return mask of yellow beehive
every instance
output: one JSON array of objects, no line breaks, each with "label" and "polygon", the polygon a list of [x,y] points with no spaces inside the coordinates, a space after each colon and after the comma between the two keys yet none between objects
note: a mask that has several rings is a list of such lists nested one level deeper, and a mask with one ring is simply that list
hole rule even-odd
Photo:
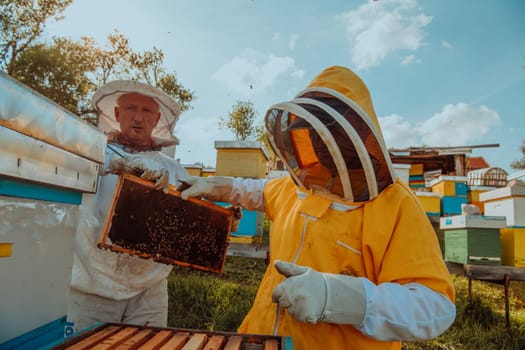
[{"label": "yellow beehive", "polygon": [[525,267],[525,228],[501,228],[500,231],[501,255],[502,263],[504,265],[520,267]]},{"label": "yellow beehive", "polygon": [[441,210],[441,198],[440,194],[432,192],[422,192],[416,191],[415,193],[420,202],[428,215],[440,216]]},{"label": "yellow beehive", "polygon": [[10,257],[12,254],[12,247],[13,243],[4,243],[0,242],[0,257]]},{"label": "yellow beehive", "polygon": [[203,168],[201,174],[202,178],[203,177],[215,176],[216,174],[216,169],[214,168]]},{"label": "yellow beehive", "polygon": [[432,191],[440,194],[443,196],[461,196],[466,197],[467,193],[467,187],[466,183],[468,178],[461,176],[441,176],[430,182],[430,186],[432,187]]},{"label": "yellow beehive", "polygon": [[469,203],[478,202],[480,202],[480,194],[487,191],[494,190],[495,188],[496,187],[482,186],[470,186],[468,191],[467,194],[467,199]]},{"label": "yellow beehive", "polygon": [[481,193],[489,191],[495,189],[495,187],[485,186],[471,186],[468,188],[467,197],[467,203],[475,205],[479,207],[482,215],[484,212],[484,204],[480,199],[480,195]]},{"label": "yellow beehive", "polygon": [[424,165],[422,164],[411,164],[410,166],[409,175],[423,175],[424,171]]},{"label": "yellow beehive", "polygon": [[201,176],[202,170],[202,165],[198,164],[194,164],[190,165],[183,165],[189,175],[194,176]]},{"label": "yellow beehive", "polygon": [[263,143],[256,141],[215,141],[215,147],[217,151],[216,172],[216,176],[233,176],[238,177],[261,178],[266,177],[268,170],[267,163],[269,159],[269,154]]}]

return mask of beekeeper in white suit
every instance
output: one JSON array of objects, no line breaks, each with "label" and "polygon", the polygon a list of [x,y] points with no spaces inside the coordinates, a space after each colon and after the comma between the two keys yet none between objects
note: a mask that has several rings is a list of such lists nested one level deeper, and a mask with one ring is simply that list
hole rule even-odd
[{"label": "beekeeper in white suit", "polygon": [[270,240],[270,264],[265,273],[251,309],[238,330],[243,333],[272,334],[292,336],[294,350],[323,349],[354,350],[401,349],[401,341],[430,339],[437,336],[446,330],[455,320],[454,290],[449,272],[444,264],[436,235],[421,205],[411,189],[395,177],[368,89],[358,76],[345,67],[331,67],[321,72],[293,101],[274,104],[265,116],[266,133],[273,149],[286,166],[290,176],[269,180],[260,180],[225,177],[191,178],[193,185],[181,193],[183,198],[204,196],[212,200],[228,202],[252,210],[262,210],[271,221]]},{"label": "beekeeper in white suit", "polygon": [[186,170],[175,160],[162,153],[162,148],[179,143],[172,132],[180,114],[180,107],[173,98],[157,88],[136,81],[123,80],[111,82],[99,88],[91,99],[99,117],[98,127],[108,134],[105,165],[99,180],[99,186],[96,194],[84,195],[76,238],[67,315],[68,322],[72,322],[75,330],[79,330],[98,322],[112,322],[165,327],[167,322],[168,299],[167,278],[173,267],[127,254],[120,254],[97,248],[97,244],[114,191],[118,173],[129,172],[152,181],[159,190],[167,190],[169,184],[179,185],[178,179],[189,177]]}]

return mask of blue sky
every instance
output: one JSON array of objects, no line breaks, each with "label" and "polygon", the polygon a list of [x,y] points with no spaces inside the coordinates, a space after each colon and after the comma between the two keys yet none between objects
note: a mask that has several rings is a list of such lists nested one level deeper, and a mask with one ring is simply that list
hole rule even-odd
[{"label": "blue sky", "polygon": [[164,50],[166,67],[175,73],[183,86],[195,92],[196,98],[192,109],[183,113],[175,130],[181,141],[175,155],[185,164],[199,162],[214,167],[216,154],[213,141],[235,139],[230,130],[218,128],[219,117],[226,117],[236,101],[252,101],[257,111],[257,122],[261,123],[266,111],[272,104],[290,99],[301,90],[322,70],[332,65],[344,65],[356,71],[369,87],[388,147],[402,148],[412,146],[460,146],[499,143],[501,147],[473,149],[472,156],[482,156],[494,167],[500,167],[511,173],[510,163],[522,157],[520,146],[525,137],[525,0],[379,0],[375,1],[333,0],[142,0],[75,0],[66,10],[62,21],[47,23],[46,35],[78,39],[82,36],[92,37],[100,47],[106,43],[106,37],[116,29],[129,38],[131,46],[138,51],[150,50],[154,47]]}]

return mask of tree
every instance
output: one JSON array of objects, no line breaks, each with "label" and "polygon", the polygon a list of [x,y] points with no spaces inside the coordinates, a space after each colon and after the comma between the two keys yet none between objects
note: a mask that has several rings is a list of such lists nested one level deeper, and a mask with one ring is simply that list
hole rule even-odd
[{"label": "tree", "polygon": [[163,65],[164,63],[164,52],[154,46],[152,51],[147,51],[142,54],[132,53],[130,60],[131,66],[134,71],[135,79],[144,81],[161,89],[168,94],[175,97],[180,106],[182,111],[186,110],[190,107],[190,103],[194,97],[194,93],[178,83],[175,72],[170,73],[166,71]]},{"label": "tree", "polygon": [[10,75],[13,75],[14,65],[19,56],[33,44],[41,34],[45,26],[46,21],[51,18],[58,20],[62,19],[61,13],[72,3],[72,0],[0,0],[0,68],[5,71]]},{"label": "tree", "polygon": [[229,113],[227,118],[219,118],[219,128],[227,128],[234,132],[237,140],[246,140],[249,138],[254,138],[258,136],[256,133],[258,129],[253,124],[256,116],[256,112],[252,102],[248,101],[237,101]]},{"label": "tree", "polygon": [[87,48],[91,43],[86,39],[80,42],[74,42],[68,39],[54,38],[52,45],[38,44],[29,47],[20,54],[17,60],[12,63],[12,74],[16,79],[34,89],[63,107],[78,115],[83,115],[93,110],[87,98],[96,86],[88,77],[86,73],[95,71],[96,64]]},{"label": "tree", "polygon": [[525,139],[522,143],[521,147],[522,159],[514,161],[510,164],[511,168],[520,170],[521,169],[525,169]]},{"label": "tree", "polygon": [[179,84],[174,73],[167,73],[163,66],[164,55],[162,51],[157,49],[140,54],[133,52],[126,37],[116,31],[108,36],[108,40],[104,48],[97,47],[94,39],[87,37],[82,37],[80,41],[74,41],[62,38],[54,38],[50,44],[34,44],[26,49],[12,65],[15,78],[91,123],[96,124],[96,114],[89,99],[98,86],[115,79],[128,79],[141,80],[160,88],[177,100],[183,111],[189,108],[195,94]]},{"label": "tree", "polygon": [[164,66],[164,56],[163,51],[154,47],[152,51],[137,53],[131,49],[127,38],[116,30],[107,37],[107,44],[100,49],[92,38],[83,37],[77,42],[62,38],[53,38],[51,43],[37,42],[47,20],[51,18],[58,20],[62,19],[61,13],[73,0],[0,0],[0,68],[35,90],[90,122],[96,124],[96,116],[89,99],[97,87],[115,79],[131,79],[144,81],[163,90],[176,99],[183,111],[189,109],[195,94],[178,83],[175,72],[167,72]]}]

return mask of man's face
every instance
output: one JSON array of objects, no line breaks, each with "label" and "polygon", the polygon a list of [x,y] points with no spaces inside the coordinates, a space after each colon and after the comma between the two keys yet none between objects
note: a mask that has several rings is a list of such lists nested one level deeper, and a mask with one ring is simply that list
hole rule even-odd
[{"label": "man's face", "polygon": [[128,143],[135,145],[147,146],[151,144],[151,135],[160,118],[159,106],[153,98],[136,93],[130,93],[121,96],[119,102],[114,111],[116,119],[120,124],[122,141]]}]

